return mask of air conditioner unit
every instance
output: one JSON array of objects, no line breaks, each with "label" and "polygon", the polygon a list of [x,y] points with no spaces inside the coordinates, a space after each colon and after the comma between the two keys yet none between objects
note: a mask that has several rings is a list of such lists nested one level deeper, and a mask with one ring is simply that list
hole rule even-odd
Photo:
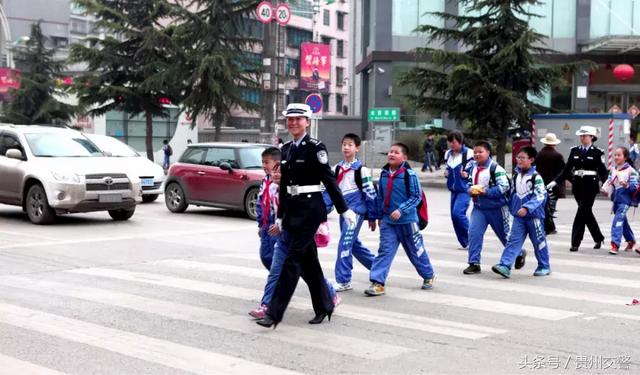
[{"label": "air conditioner unit", "polygon": [[296,70],[295,68],[291,68],[289,69],[288,70],[288,75],[291,76],[296,76]]}]

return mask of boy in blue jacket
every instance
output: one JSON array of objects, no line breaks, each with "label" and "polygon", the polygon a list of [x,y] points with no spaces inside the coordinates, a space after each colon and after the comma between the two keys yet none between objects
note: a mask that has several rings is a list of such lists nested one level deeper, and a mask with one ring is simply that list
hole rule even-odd
[{"label": "boy in blue jacket", "polygon": [[510,278],[510,270],[527,236],[531,239],[538,264],[533,276],[546,276],[550,274],[549,253],[545,237],[544,222],[545,212],[544,208],[547,194],[543,179],[536,171],[534,163],[537,152],[534,147],[528,146],[521,149],[516,158],[517,162],[516,175],[513,182],[514,183],[509,206],[510,211],[514,218],[508,240],[499,263],[492,267],[493,271],[505,278]]},{"label": "boy in blue jacket", "polygon": [[423,243],[423,239],[419,229],[417,207],[421,200],[422,189],[416,174],[410,167],[407,162],[408,147],[401,143],[394,143],[388,153],[388,164],[383,167],[380,175],[378,193],[376,201],[380,232],[380,245],[378,254],[374,260],[370,272],[371,285],[364,293],[369,296],[379,296],[385,293],[385,282],[389,272],[391,264],[399,246],[401,243],[411,262],[423,280],[421,289],[432,289],[435,278],[433,269]]},{"label": "boy in blue jacket", "polygon": [[275,212],[271,208],[271,198],[270,187],[272,184],[272,174],[274,167],[280,162],[281,156],[280,150],[276,147],[269,147],[262,152],[262,165],[265,175],[261,183],[257,199],[256,214],[256,219],[259,228],[258,233],[260,240],[260,248],[259,252],[261,261],[266,269],[270,269],[275,245],[277,238],[269,235],[268,232],[270,226],[275,223]]},{"label": "boy in blue jacket", "polygon": [[447,188],[451,191],[450,208],[450,212],[455,234],[462,249],[466,249],[469,243],[469,220],[466,215],[470,204],[470,196],[468,192],[466,169],[468,165],[473,159],[473,150],[465,146],[463,142],[464,138],[462,133],[458,131],[452,131],[447,137],[449,148],[445,153],[444,158],[446,165],[445,176],[447,179]]},{"label": "boy in blue jacket", "polygon": [[[491,145],[485,141],[478,141],[474,146],[474,161],[467,170],[468,179],[468,189],[473,201],[473,208],[470,219],[468,261],[468,267],[462,271],[466,275],[481,273],[480,261],[484,235],[488,225],[491,227],[503,246],[507,243],[507,238],[509,234],[511,223],[511,217],[509,213],[507,195],[511,188],[505,169],[491,159]],[[516,264],[517,269],[523,268],[526,254],[523,249]]]}]

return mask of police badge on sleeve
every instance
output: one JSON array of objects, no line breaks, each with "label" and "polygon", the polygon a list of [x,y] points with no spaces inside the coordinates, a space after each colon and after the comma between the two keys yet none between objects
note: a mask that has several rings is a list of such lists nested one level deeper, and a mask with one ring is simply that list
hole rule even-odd
[{"label": "police badge on sleeve", "polygon": [[322,164],[328,164],[328,155],[326,151],[324,150],[322,150],[317,153],[317,155],[318,161]]}]

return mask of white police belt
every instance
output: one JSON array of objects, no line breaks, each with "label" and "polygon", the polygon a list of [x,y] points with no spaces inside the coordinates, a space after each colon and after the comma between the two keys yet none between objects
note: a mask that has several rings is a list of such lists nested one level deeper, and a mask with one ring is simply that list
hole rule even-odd
[{"label": "white police belt", "polygon": [[298,186],[300,185],[287,186],[287,193],[293,196],[296,196],[302,194],[320,192],[324,191],[324,186],[321,184],[317,185],[312,185]]},{"label": "white police belt", "polygon": [[582,177],[585,176],[597,176],[597,172],[596,171],[588,170],[581,170],[583,169],[574,171],[574,176]]}]

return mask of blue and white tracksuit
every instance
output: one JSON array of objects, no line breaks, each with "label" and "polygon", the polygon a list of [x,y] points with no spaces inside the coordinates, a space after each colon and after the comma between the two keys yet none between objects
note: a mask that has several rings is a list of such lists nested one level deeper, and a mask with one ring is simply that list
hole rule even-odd
[{"label": "blue and white tracksuit", "polygon": [[[490,158],[482,165],[478,165],[474,160],[467,169],[469,176],[467,189],[474,185],[479,185],[483,186],[485,190],[485,194],[473,198],[473,208],[471,214],[469,232],[468,264],[481,264],[481,254],[483,243],[483,237],[489,224],[503,245],[505,246],[511,223],[511,216],[508,211],[507,199],[505,195],[510,189],[510,184],[505,170]],[[495,175],[495,184],[491,185],[491,176],[490,169],[492,164],[496,164]]]},{"label": "blue and white tracksuit", "polygon": [[[256,221],[257,221],[260,233],[260,258],[265,268],[270,269],[272,261],[276,239],[267,233],[270,226],[275,223],[276,213],[272,206],[274,195],[273,191],[277,191],[277,185],[271,182],[269,174],[262,179],[257,200],[256,212],[257,216]],[[269,204],[271,207],[270,212],[265,212],[266,208]],[[267,195],[267,186],[269,186],[270,190]],[[269,201],[268,203],[266,197],[270,197]],[[277,193],[274,194],[277,198]]]},{"label": "blue and white tracksuit", "polygon": [[[609,186],[611,190],[611,199],[613,202],[613,210],[614,216],[611,229],[611,243],[616,245],[616,247],[620,247],[622,237],[628,242],[635,242],[635,237],[626,216],[627,212],[631,206],[632,195],[638,187],[638,172],[632,167],[626,163],[622,166],[618,167],[613,167],[604,186]],[[628,186],[626,188],[621,184],[626,181]]]},{"label": "blue and white tracksuit", "polygon": [[630,163],[633,168],[636,168],[637,164],[638,158],[640,155],[640,150],[637,143],[632,143],[634,144],[630,147],[629,148],[629,156],[631,163]]},{"label": "blue and white tracksuit", "polygon": [[[543,178],[539,174],[535,174],[535,180],[532,179],[536,168],[533,166],[523,173],[519,168],[516,168],[516,175],[509,205],[509,209],[513,217],[513,221],[507,243],[500,260],[501,265],[511,268],[521,251],[523,244],[528,234],[534,248],[534,253],[538,263],[538,269],[549,269],[549,253],[544,231],[545,205],[547,194]],[[523,217],[518,216],[517,212],[522,208],[527,208],[527,214]]]},{"label": "blue and white tracksuit", "polygon": [[[376,197],[376,210],[380,219],[380,245],[378,253],[373,262],[370,272],[370,281],[384,285],[390,269],[391,264],[401,243],[408,257],[420,276],[424,279],[431,279],[434,275],[434,271],[428,257],[418,225],[417,207],[421,200],[421,187],[418,179],[414,171],[406,168],[405,162],[401,167],[392,173],[387,166],[383,167],[379,181],[378,195]],[[389,215],[398,208],[403,215],[396,221],[392,220]],[[409,174],[409,196],[406,189],[404,173]]]},{"label": "blue and white tracksuit", "polygon": [[[447,188],[451,191],[450,208],[451,217],[453,225],[458,241],[463,248],[467,248],[469,241],[469,221],[467,217],[467,212],[470,202],[470,196],[468,192],[467,179],[462,177],[461,173],[473,160],[473,150],[463,145],[460,153],[454,155],[453,150],[447,150],[444,157],[446,165],[447,177]],[[463,158],[462,154],[466,154],[466,166],[462,165]]]},{"label": "blue and white tracksuit", "polygon": [[[335,270],[335,277],[337,282],[343,284],[351,281],[354,257],[369,270],[375,257],[373,253],[362,244],[358,237],[361,228],[365,219],[375,220],[377,216],[375,204],[376,192],[373,184],[370,170],[362,165],[358,159],[351,163],[342,160],[338,165],[339,169],[337,179],[340,190],[349,208],[356,213],[357,220],[355,228],[349,228],[342,217],[340,217],[340,226],[341,234],[338,246]],[[355,172],[359,168],[362,179],[362,191],[358,188],[355,178]]]}]

